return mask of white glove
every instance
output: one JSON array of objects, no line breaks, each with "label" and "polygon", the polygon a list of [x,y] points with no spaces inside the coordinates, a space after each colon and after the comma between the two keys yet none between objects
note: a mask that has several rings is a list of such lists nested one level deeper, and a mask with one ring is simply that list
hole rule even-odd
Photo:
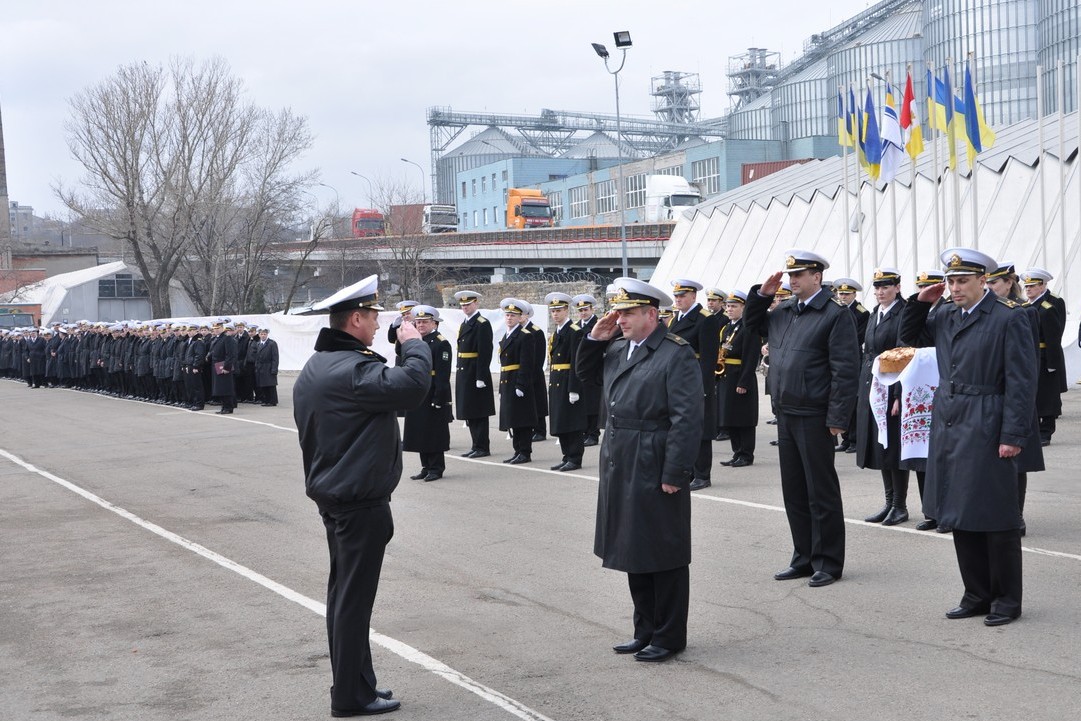
[{"label": "white glove", "polygon": [[478,380],[476,382],[476,388],[481,389],[486,387],[486,383],[484,381]]},{"label": "white glove", "polygon": [[578,402],[580,398],[579,394],[572,391],[569,395],[569,403],[574,404]]},{"label": "white glove", "polygon": [[525,396],[525,392],[520,389],[516,389],[515,392],[516,396],[520,398],[524,398]]}]

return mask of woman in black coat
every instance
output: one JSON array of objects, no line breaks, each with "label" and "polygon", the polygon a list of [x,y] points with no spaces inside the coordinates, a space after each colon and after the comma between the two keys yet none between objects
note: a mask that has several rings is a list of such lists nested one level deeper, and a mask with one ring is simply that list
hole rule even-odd
[{"label": "woman in black coat", "polygon": [[879,431],[873,412],[871,400],[873,362],[879,354],[899,346],[900,321],[905,302],[900,296],[900,272],[892,268],[880,268],[875,271],[873,285],[878,306],[871,311],[865,331],[856,415],[856,449],[858,467],[880,470],[883,482],[885,501],[884,506],[876,513],[865,518],[865,522],[895,525],[908,520],[907,501],[909,471],[902,469],[900,461],[900,386],[897,382],[888,387],[885,397],[877,400],[886,404],[887,448],[879,444]]}]

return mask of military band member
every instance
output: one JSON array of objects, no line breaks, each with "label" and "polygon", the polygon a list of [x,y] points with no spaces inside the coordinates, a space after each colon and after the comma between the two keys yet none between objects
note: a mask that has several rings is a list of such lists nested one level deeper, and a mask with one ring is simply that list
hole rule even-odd
[{"label": "military band member", "polygon": [[1037,382],[1038,366],[1029,317],[1007,299],[998,299],[986,289],[985,274],[998,266],[992,258],[971,248],[951,248],[940,254],[953,304],[941,307],[928,327],[927,313],[945,290],[941,283],[924,288],[906,308],[902,320],[903,338],[919,337],[927,326],[936,350],[939,379],[933,401],[925,506],[927,515],[953,528],[955,550],[965,591],[958,606],[945,613],[951,619],[985,615],[984,623],[992,627],[1010,623],[1022,613],[1022,560],[1016,458],[1031,435],[1034,402],[1031,391]]},{"label": "military band member", "polygon": [[[857,293],[862,293],[864,289],[860,283],[850,278],[838,278],[834,283],[834,291],[836,296],[852,313],[856,323],[857,339],[862,345],[870,313],[857,299]],[[856,415],[854,409],[850,425],[841,435],[841,443],[834,449],[838,452],[855,452]]]},{"label": "military band member", "polygon": [[425,399],[419,406],[405,412],[403,440],[403,450],[420,453],[421,471],[409,478],[428,482],[442,478],[445,471],[445,453],[450,447],[449,423],[453,420],[450,382],[452,363],[450,342],[438,331],[440,316],[437,309],[427,305],[418,305],[412,308],[413,322],[429,349],[432,357],[431,385]]},{"label": "military band member", "polygon": [[505,298],[499,306],[503,309],[506,332],[499,344],[500,374],[500,384],[499,429],[511,432],[514,454],[503,463],[522,464],[531,462],[532,440],[537,422],[534,376],[536,361],[532,332],[524,327],[525,302],[512,298]]},{"label": "military band member", "polygon": [[582,399],[581,389],[583,384],[576,374],[576,361],[581,332],[576,324],[569,321],[570,307],[573,300],[568,294],[556,292],[547,294],[545,299],[550,315],[550,326],[548,354],[549,365],[548,406],[550,413],[550,432],[559,439],[563,459],[550,470],[568,471],[581,469],[584,450],[584,435],[586,428],[585,408],[581,405]]},{"label": "military band member", "polygon": [[[744,320],[747,330],[768,339],[770,362],[768,382],[778,419],[778,449],[783,497],[794,548],[789,567],[773,575],[777,581],[811,576],[808,585],[817,587],[829,585],[842,577],[845,555],[845,525],[838,477],[835,468],[834,438],[847,426],[855,402],[858,379],[858,346],[852,314],[821,287],[822,272],[830,266],[825,258],[808,250],[794,249],[787,252],[784,268],[749,293]],[[774,295],[780,287],[782,273],[788,273],[793,296],[768,313]]]},{"label": "military band member", "polygon": [[692,491],[711,487],[712,457],[712,442],[717,433],[716,426],[715,375],[721,319],[703,308],[697,301],[697,293],[703,286],[694,280],[678,279],[672,282],[676,313],[668,324],[668,331],[685,339],[695,352],[699,365],[703,388],[703,415],[704,423],[699,432],[701,439],[698,458],[695,464],[695,478],[691,485]]},{"label": "military band member", "polygon": [[458,330],[454,397],[456,417],[466,423],[471,437],[471,449],[461,456],[477,458],[490,456],[489,418],[495,414],[494,397],[490,367],[493,351],[493,326],[480,314],[478,302],[481,294],[471,290],[462,290],[453,294],[465,316]]},{"label": "military band member", "polygon": [[[580,402],[585,412],[586,426],[584,446],[589,447],[598,445],[600,436],[599,423],[601,386],[583,380],[580,390],[581,398]],[[595,313],[596,299],[590,294],[581,294],[573,297],[572,303],[578,318],[577,325],[583,337],[587,335],[597,323],[598,319]]]},{"label": "military band member", "polygon": [[718,426],[727,430],[733,454],[730,460],[722,461],[721,465],[732,467],[745,467],[753,464],[756,445],[756,428],[758,421],[758,392],[757,369],[761,351],[761,337],[747,331],[742,320],[747,294],[742,291],[732,291],[725,303],[725,313],[729,322],[721,329],[719,338],[720,346],[717,359],[717,408]]},{"label": "military band member", "polygon": [[[579,348],[579,376],[603,383],[608,414],[602,443],[594,551],[606,568],[626,572],[633,605],[634,638],[613,648],[617,654],[633,654],[637,661],[656,662],[668,660],[686,647],[689,600],[689,565],[691,557],[691,500],[688,492],[701,434],[678,431],[701,427],[703,410],[700,367],[687,342],[669,332],[658,321],[658,307],[669,303],[665,292],[632,278],[620,278],[611,311],[600,321]],[[617,322],[623,336],[615,338]]]},{"label": "military band member", "polygon": [[1022,284],[1030,306],[1035,307],[1038,313],[1040,334],[1039,349],[1039,371],[1036,398],[1041,444],[1048,446],[1056,429],[1056,420],[1061,414],[1062,403],[1061,396],[1068,388],[1065,371],[1065,363],[1062,340],[1065,328],[1066,312],[1064,301],[1050,292],[1046,283],[1054,278],[1048,271],[1040,268],[1031,268],[1022,274]]}]

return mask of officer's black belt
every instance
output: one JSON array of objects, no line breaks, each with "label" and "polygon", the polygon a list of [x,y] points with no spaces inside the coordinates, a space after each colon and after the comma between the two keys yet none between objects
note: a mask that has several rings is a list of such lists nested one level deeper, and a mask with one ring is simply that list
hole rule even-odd
[{"label": "officer's black belt", "polygon": [[671,426],[671,421],[664,419],[632,419],[609,416],[609,422],[613,428],[627,429],[645,431],[668,430]]},{"label": "officer's black belt", "polygon": [[1003,384],[989,385],[968,384],[953,382],[951,381],[948,386],[949,391],[951,395],[1003,395],[1005,390]]}]

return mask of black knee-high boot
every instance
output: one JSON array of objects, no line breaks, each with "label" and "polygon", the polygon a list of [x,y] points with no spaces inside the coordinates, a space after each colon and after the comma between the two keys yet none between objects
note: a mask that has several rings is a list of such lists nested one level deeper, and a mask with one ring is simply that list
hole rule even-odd
[{"label": "black knee-high boot", "polygon": [[892,479],[893,496],[892,507],[889,513],[882,523],[888,526],[897,525],[910,519],[907,508],[907,497],[909,482],[909,470],[895,470],[890,471]]},{"label": "black knee-high boot", "polygon": [[884,521],[891,511],[893,504],[893,482],[891,472],[887,470],[881,470],[883,481],[885,500],[885,504],[879,512],[865,518],[865,522],[872,523],[880,523]]}]

